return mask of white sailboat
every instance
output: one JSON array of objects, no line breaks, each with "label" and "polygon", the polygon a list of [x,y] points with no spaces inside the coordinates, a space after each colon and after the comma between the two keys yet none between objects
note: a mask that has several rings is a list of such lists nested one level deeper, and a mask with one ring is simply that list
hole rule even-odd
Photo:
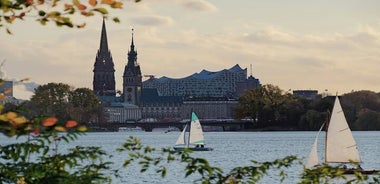
[{"label": "white sailboat", "polygon": [[[325,158],[324,163],[348,163],[353,162],[360,163],[361,161],[359,153],[356,142],[349,127],[347,122],[342,108],[338,97],[336,97],[335,100],[331,116],[329,121],[326,125],[325,144]],[[310,168],[319,164],[320,164],[317,152],[317,145],[318,137],[324,125],[322,125],[315,140],[310,153],[306,164],[306,168]],[[355,169],[350,169],[345,172],[348,173],[352,173],[355,171],[359,171],[366,174],[370,174],[378,171],[373,170],[367,171]]]},{"label": "white sailboat", "polygon": [[205,146],[205,141],[202,128],[200,122],[198,118],[194,112],[192,112],[191,115],[190,123],[190,127],[188,135],[187,134],[187,129],[188,125],[186,125],[178,138],[174,147],[173,148],[177,151],[181,151],[187,148],[193,151],[210,151],[214,149]]}]

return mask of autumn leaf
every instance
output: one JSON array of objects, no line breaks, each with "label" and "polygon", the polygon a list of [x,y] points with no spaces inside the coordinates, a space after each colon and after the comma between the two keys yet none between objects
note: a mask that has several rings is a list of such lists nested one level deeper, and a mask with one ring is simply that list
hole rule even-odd
[{"label": "autumn leaf", "polygon": [[16,16],[4,16],[4,20],[5,19],[7,23],[12,23],[16,18]]},{"label": "autumn leaf", "polygon": [[60,140],[60,137],[56,135],[52,138],[56,141]]},{"label": "autumn leaf", "polygon": [[51,11],[53,12],[49,12],[46,16],[49,18],[59,18],[61,15],[62,14],[58,11]]},{"label": "autumn leaf", "polygon": [[7,34],[12,35],[12,33],[7,27],[6,30]]},{"label": "autumn leaf", "polygon": [[18,116],[17,113],[13,112],[8,112],[4,114],[1,114],[0,116],[0,120],[5,121],[11,121],[17,117]]},{"label": "autumn leaf", "polygon": [[[92,16],[95,14],[93,12],[89,11],[90,12],[84,11],[82,11],[81,14],[85,16]],[[77,28],[81,28],[83,27],[79,27]],[[82,25],[83,25],[83,24],[82,23]]]},{"label": "autumn leaf", "polygon": [[62,126],[57,126],[53,128],[56,129],[54,130],[61,132],[66,132],[66,128]]},{"label": "autumn leaf", "polygon": [[87,127],[85,126],[79,126],[77,129],[78,131],[83,132],[87,131]]},{"label": "autumn leaf", "polygon": [[71,128],[76,126],[79,124],[77,122],[73,120],[70,120],[66,122],[65,127],[67,128]]},{"label": "autumn leaf", "polygon": [[47,127],[55,125],[57,123],[58,119],[54,117],[48,117],[50,118],[46,118],[42,123],[42,127],[43,126]]},{"label": "autumn leaf", "polygon": [[94,7],[95,6],[97,5],[97,1],[95,0],[89,0],[89,4]]},{"label": "autumn leaf", "polygon": [[78,6],[77,6],[79,10],[86,10],[87,8],[85,5],[81,4]]},{"label": "autumn leaf", "polygon": [[40,130],[38,129],[34,129],[30,132],[37,135],[40,134]]},{"label": "autumn leaf", "polygon": [[78,7],[80,4],[79,0],[74,0],[72,1],[74,5]]},{"label": "autumn leaf", "polygon": [[25,12],[21,12],[23,13],[20,13],[18,17],[21,19],[23,19],[24,15],[25,17]]},{"label": "autumn leaf", "polygon": [[84,23],[76,26],[79,28],[84,28],[86,25],[86,23]]},{"label": "autumn leaf", "polygon": [[25,179],[24,177],[20,177],[19,179],[18,177],[16,183],[19,184],[26,184]]},{"label": "autumn leaf", "polygon": [[27,122],[27,119],[24,117],[17,117],[11,120],[13,121],[13,122],[17,124],[23,124]]},{"label": "autumn leaf", "polygon": [[71,9],[74,7],[70,4],[64,4],[64,11],[66,11]]},{"label": "autumn leaf", "polygon": [[58,1],[60,0],[54,0],[52,6],[52,7],[56,7],[58,5]]},{"label": "autumn leaf", "polygon": [[3,93],[6,94],[8,94],[12,92],[12,88],[8,88],[6,89],[5,89]]},{"label": "autumn leaf", "polygon": [[17,113],[13,112],[9,112],[6,114],[6,118],[9,120],[11,120],[17,117]]},{"label": "autumn leaf", "polygon": [[101,4],[106,4],[111,5],[116,1],[112,0],[101,0]]},{"label": "autumn leaf", "polygon": [[112,4],[111,7],[114,8],[122,8],[123,4],[122,2],[116,2]]}]

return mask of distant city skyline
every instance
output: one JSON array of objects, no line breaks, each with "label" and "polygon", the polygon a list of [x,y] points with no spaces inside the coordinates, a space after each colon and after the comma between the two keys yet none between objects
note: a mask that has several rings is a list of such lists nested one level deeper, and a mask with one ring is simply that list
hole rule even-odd
[{"label": "distant city skyline", "polygon": [[[252,74],[264,84],[274,84],[285,90],[311,89],[324,92],[344,94],[354,90],[368,90],[380,92],[380,73],[377,68],[380,60],[380,1],[376,0],[330,0],[314,1],[292,0],[281,3],[274,0],[263,1],[253,0],[230,1],[226,0],[169,0],[155,1],[143,0],[142,2],[124,1],[124,10],[111,10],[111,15],[119,16],[121,24],[114,23],[110,20],[106,21],[109,47],[115,64],[116,89],[121,90],[123,70],[127,60],[132,28],[134,29],[134,39],[142,74],[160,77],[182,78],[205,69],[211,71],[218,71],[229,68],[237,64],[251,72],[250,65],[252,65]],[[64,82],[77,88],[84,87],[92,88],[93,67],[101,36],[102,16],[95,16],[81,20],[88,22],[86,28],[80,30],[54,27],[53,22],[46,26],[41,26],[27,16],[25,21],[9,26],[15,35],[7,35],[4,29],[0,28],[0,61],[6,60],[1,70],[7,73],[7,79],[19,80],[27,77],[31,79],[28,87],[51,82]],[[29,98],[31,94],[21,85],[16,85],[14,95],[19,98]]]}]

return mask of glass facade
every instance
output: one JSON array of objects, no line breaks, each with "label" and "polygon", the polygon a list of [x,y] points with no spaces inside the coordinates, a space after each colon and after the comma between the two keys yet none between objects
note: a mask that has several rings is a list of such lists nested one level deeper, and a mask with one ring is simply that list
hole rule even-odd
[{"label": "glass facade", "polygon": [[203,71],[184,78],[178,79],[174,79],[165,77],[157,78],[150,78],[142,83],[143,88],[156,88],[161,96],[184,96],[207,97],[213,97],[236,96],[237,83],[239,82],[246,81],[247,77],[247,69],[242,69],[239,65],[235,65],[234,67],[216,72],[211,72],[204,70]]}]

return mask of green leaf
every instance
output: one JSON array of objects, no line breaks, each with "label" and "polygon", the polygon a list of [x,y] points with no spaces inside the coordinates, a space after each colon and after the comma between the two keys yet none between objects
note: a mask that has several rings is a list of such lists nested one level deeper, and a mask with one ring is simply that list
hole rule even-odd
[{"label": "green leaf", "polygon": [[166,176],[167,170],[164,166],[161,170],[161,176],[164,177]]},{"label": "green leaf", "polygon": [[113,21],[116,23],[120,23],[120,22],[119,18],[115,17],[114,16]]},{"label": "green leaf", "polygon": [[92,10],[95,11],[102,13],[100,14],[108,14],[108,13],[107,9],[103,8],[96,8]]},{"label": "green leaf", "polygon": [[45,16],[46,14],[46,12],[41,10],[38,12],[39,16]]}]

